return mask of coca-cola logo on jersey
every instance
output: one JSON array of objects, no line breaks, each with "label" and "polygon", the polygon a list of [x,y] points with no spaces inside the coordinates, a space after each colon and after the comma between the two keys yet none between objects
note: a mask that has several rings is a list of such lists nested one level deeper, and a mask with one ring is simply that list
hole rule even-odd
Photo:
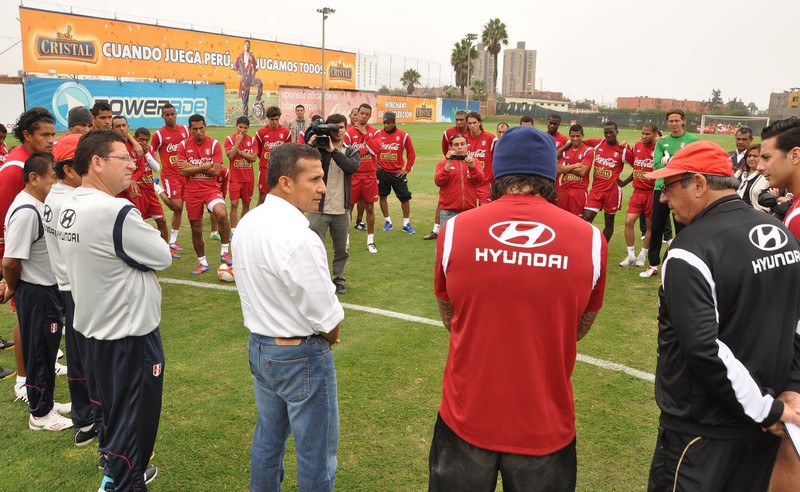
[{"label": "coca-cola logo on jersey", "polygon": [[265,142],[266,146],[271,149],[282,144],[283,142],[281,141],[271,142],[267,141],[269,142]]},{"label": "coca-cola logo on jersey", "polygon": [[193,165],[197,166],[201,166],[206,164],[210,162],[212,160],[209,158],[193,158],[189,157],[188,159],[187,157],[187,162],[191,163]]},{"label": "coca-cola logo on jersey", "polygon": [[618,161],[612,158],[603,158],[599,156],[596,156],[595,161],[596,164],[604,167],[613,168],[616,166],[617,162]]},{"label": "coca-cola logo on jersey", "polygon": [[642,159],[636,158],[634,164],[637,167],[639,167],[651,169],[655,166],[652,159]]},{"label": "coca-cola logo on jersey", "polygon": [[398,143],[388,143],[390,144],[385,143],[381,143],[380,149],[386,151],[396,151],[400,150],[400,144]]},{"label": "coca-cola logo on jersey", "polygon": [[166,151],[169,152],[177,152],[179,144],[177,143],[173,143],[175,144],[168,144],[166,147]]},{"label": "coca-cola logo on jersey", "polygon": [[512,221],[505,221],[492,225],[489,230],[490,235],[499,242],[508,246],[526,248],[537,248],[551,243],[556,237],[555,231],[547,225],[536,222]]},{"label": "coca-cola logo on jersey", "polygon": [[472,158],[484,159],[486,155],[486,149],[481,149],[474,151],[470,152],[470,154],[474,157]]}]

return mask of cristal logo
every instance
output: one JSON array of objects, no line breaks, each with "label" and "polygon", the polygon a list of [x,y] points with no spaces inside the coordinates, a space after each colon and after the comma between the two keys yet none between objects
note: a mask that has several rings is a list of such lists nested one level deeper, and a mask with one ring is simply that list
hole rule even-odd
[{"label": "cristal logo", "polygon": [[765,251],[774,251],[779,249],[786,245],[788,241],[788,237],[784,231],[775,225],[761,224],[751,229],[749,233],[749,238],[752,244],[758,248]]},{"label": "cristal logo", "polygon": [[400,150],[400,144],[398,143],[392,143],[390,144],[382,143],[380,148],[383,150],[392,151],[390,150],[396,151]]},{"label": "cristal logo", "polygon": [[547,225],[536,222],[510,221],[493,224],[489,229],[490,235],[499,242],[508,246],[526,248],[537,248],[551,243],[556,237],[555,231]]}]

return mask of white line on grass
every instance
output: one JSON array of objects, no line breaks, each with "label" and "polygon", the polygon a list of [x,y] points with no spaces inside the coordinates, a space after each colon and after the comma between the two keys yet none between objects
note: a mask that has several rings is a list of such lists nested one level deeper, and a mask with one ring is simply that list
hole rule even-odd
[{"label": "white line on grass", "polygon": [[[578,361],[608,370],[621,372],[645,381],[654,382],[656,377],[653,374],[642,371],[617,363],[581,354],[576,355]],[[346,303],[341,303],[344,308],[393,318],[433,326],[442,327],[442,322],[427,318],[370,307]],[[237,292],[236,286],[231,285],[223,285],[168,278],[160,278],[161,283],[182,285],[210,289]]]}]

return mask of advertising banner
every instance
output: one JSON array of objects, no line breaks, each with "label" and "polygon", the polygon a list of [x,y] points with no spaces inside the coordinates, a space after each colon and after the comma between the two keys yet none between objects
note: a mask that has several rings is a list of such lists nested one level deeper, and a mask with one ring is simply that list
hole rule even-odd
[{"label": "advertising banner", "polygon": [[112,76],[161,80],[196,81],[223,83],[228,89],[265,90],[277,90],[280,85],[319,87],[325,74],[325,88],[356,89],[356,54],[326,49],[323,68],[321,50],[317,48],[176,28],[84,16],[20,7],[20,23],[22,28],[23,69],[29,73],[51,73],[100,76]]},{"label": "advertising banner", "polygon": [[67,117],[69,109],[76,106],[92,107],[96,101],[103,100],[111,104],[113,115],[125,115],[132,130],[138,127],[158,128],[162,126],[161,107],[168,101],[175,106],[179,123],[186,124],[189,116],[196,113],[204,116],[208,125],[223,125],[225,116],[224,101],[224,86],[220,84],[190,84],[168,83],[126,82],[92,80],[80,81],[57,79],[25,78],[25,100],[26,108],[37,106],[45,107],[53,113],[56,119],[56,130],[67,130]]},{"label": "advertising banner", "polygon": [[[463,99],[459,100],[451,99],[441,99],[441,116],[439,121],[448,122],[455,122],[455,114],[459,111],[464,110],[466,101]],[[466,111],[471,111],[480,112],[480,101],[469,100],[469,107]]]},{"label": "advertising banner", "polygon": [[337,112],[348,117],[351,109],[365,103],[369,104],[374,109],[370,123],[375,123],[377,119],[376,112],[377,94],[372,92],[340,91],[325,91],[326,102],[325,107],[326,116],[321,114],[321,91],[314,89],[282,87],[279,92],[280,107],[282,114],[281,120],[284,125],[296,118],[295,107],[301,103],[305,108],[305,114],[307,118],[319,114],[326,117]]},{"label": "advertising banner", "polygon": [[377,111],[375,115],[378,121],[382,121],[383,113],[387,111],[395,112],[397,122],[437,122],[436,107],[436,98],[409,97],[405,96],[387,96],[379,95],[377,98]]}]

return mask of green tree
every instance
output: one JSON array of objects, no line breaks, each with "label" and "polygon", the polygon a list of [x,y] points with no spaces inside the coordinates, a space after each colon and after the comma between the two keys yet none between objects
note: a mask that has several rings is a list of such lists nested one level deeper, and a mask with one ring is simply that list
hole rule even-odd
[{"label": "green tree", "polygon": [[451,55],[451,64],[454,68],[456,79],[456,86],[460,88],[461,92],[461,97],[464,97],[464,92],[468,82],[468,75],[471,70],[472,61],[478,58],[478,54],[477,47],[472,45],[472,42],[466,39],[463,39],[455,43]]},{"label": "green tree", "polygon": [[749,110],[750,115],[755,115],[758,113],[759,109],[757,105],[753,102],[750,102],[747,106],[748,112]]},{"label": "green tree", "polygon": [[487,90],[485,81],[481,80],[474,80],[470,88],[470,91],[474,100],[483,101],[487,100]]},{"label": "green tree", "polygon": [[491,90],[493,94],[497,94],[496,85],[498,74],[498,56],[501,49],[501,45],[508,45],[508,41],[507,26],[499,18],[492,19],[484,26],[481,37],[481,41],[487,51],[492,55],[493,61],[493,66]]},{"label": "green tree", "polygon": [[410,95],[414,93],[416,86],[420,84],[421,75],[416,69],[410,68],[405,71],[402,76],[400,80],[401,84],[406,88],[408,94]]},{"label": "green tree", "polygon": [[456,95],[457,88],[453,86],[449,85],[445,85],[442,89],[442,93],[444,97],[445,98],[449,99],[453,99],[457,96]]},{"label": "green tree", "polygon": [[709,109],[714,110],[719,108],[723,105],[723,101],[721,95],[721,89],[713,89],[712,92],[711,98],[709,101]]}]

